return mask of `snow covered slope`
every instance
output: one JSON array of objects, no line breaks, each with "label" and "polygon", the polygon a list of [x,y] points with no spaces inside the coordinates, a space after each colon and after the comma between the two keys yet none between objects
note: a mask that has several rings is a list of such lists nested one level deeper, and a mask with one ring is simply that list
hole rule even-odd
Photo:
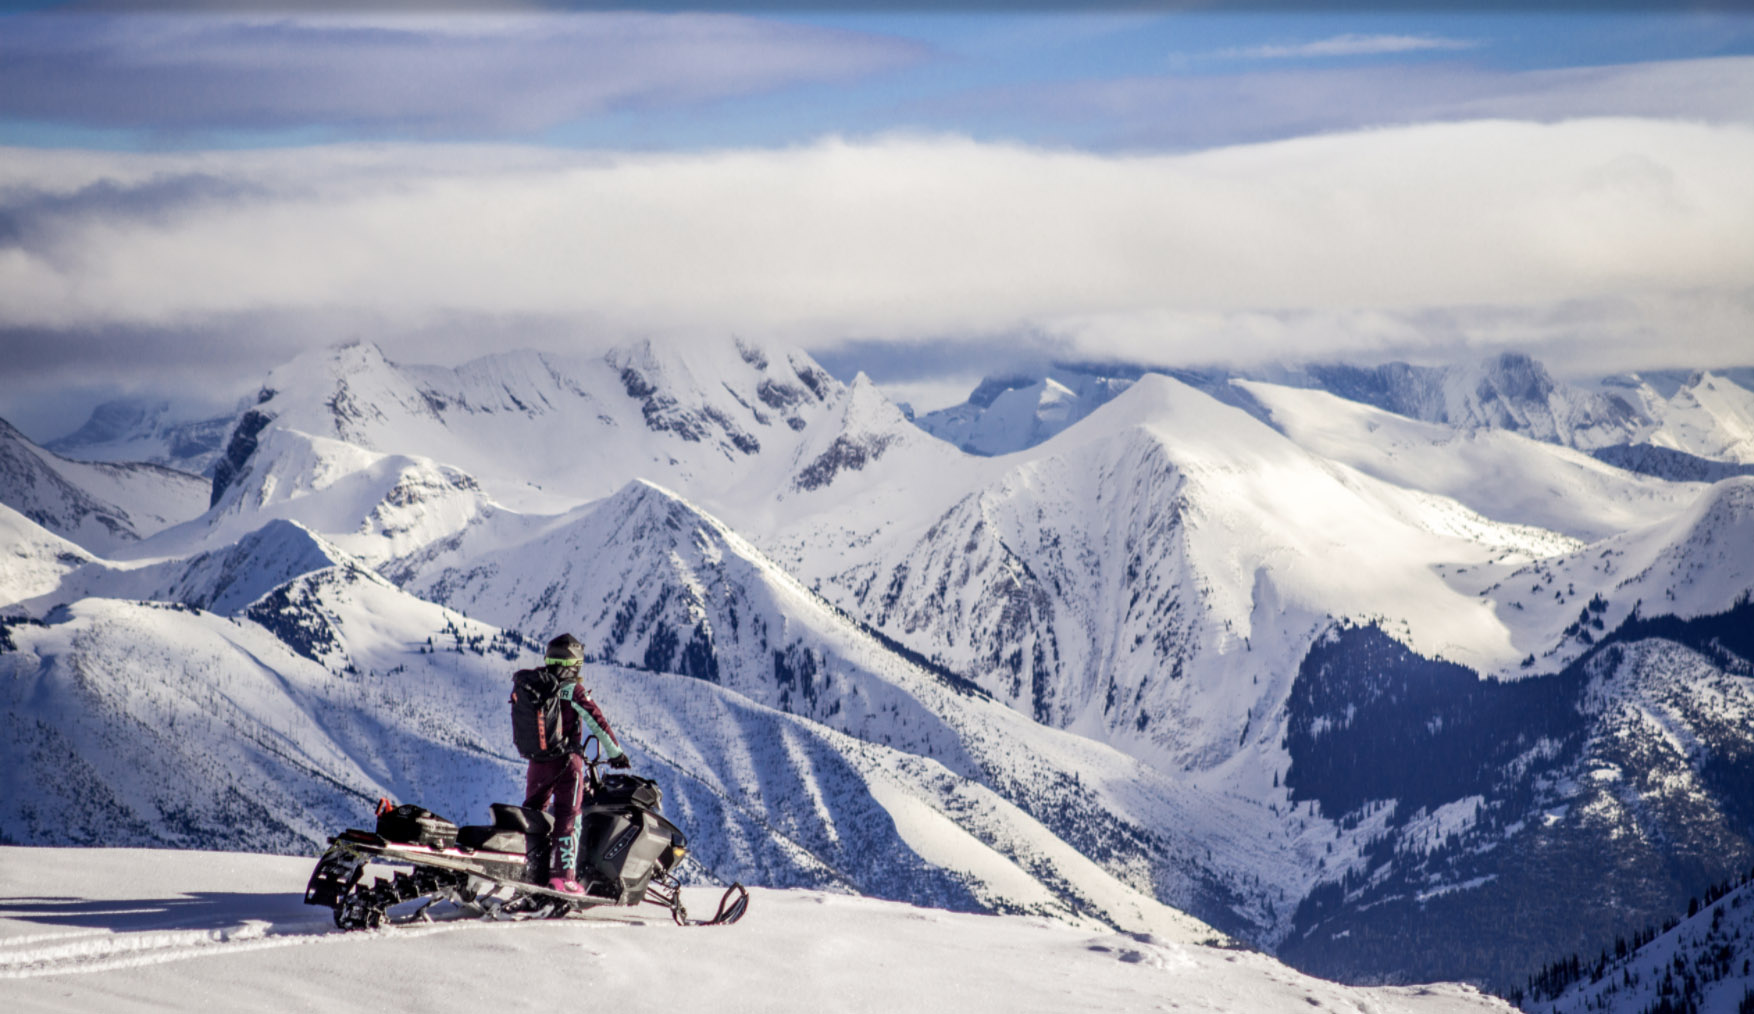
[{"label": "snow covered slope", "polygon": [[45,448],[67,458],[88,461],[115,462],[141,462],[160,465],[193,474],[208,476],[223,447],[233,419],[229,416],[191,420],[173,411],[169,403],[122,399],[99,404],[79,430],[46,443]]},{"label": "snow covered slope", "polygon": [[1605,630],[1613,630],[1637,612],[1647,616],[1671,615],[1685,619],[1724,612],[1754,591],[1754,477],[1740,477],[1713,484],[1679,514],[1564,554],[1521,564],[1502,562],[1452,574],[1452,583],[1492,603],[1519,652],[1528,652],[1524,665],[1489,669],[1494,675],[1513,676],[1520,672],[1555,671],[1588,651]]},{"label": "snow covered slope", "polygon": [[1006,454],[1035,446],[1071,426],[1126,389],[1138,375],[1136,371],[1122,371],[1125,375],[1115,376],[1067,367],[1058,367],[1039,374],[986,378],[963,404],[920,415],[914,421],[921,429],[968,452],[984,455]]},{"label": "snow covered slope", "polygon": [[[1213,948],[1183,934],[1123,934],[1015,917],[965,915],[811,891],[753,890],[749,915],[724,930],[684,929],[631,909],[556,921],[503,924],[445,921],[417,927],[349,934],[333,931],[325,912],[300,903],[311,860],[223,853],[0,848],[0,970],[10,1011],[93,1009],[122,1012],[186,1008],[194,996],[206,1007],[244,1014],[308,1007],[315,1010],[504,1009],[513,992],[531,1005],[579,1003],[581,986],[626,1014],[716,1010],[811,1014],[826,1010],[913,1010],[1134,1012],[1173,1007],[1265,1014],[1296,1009],[1367,1010],[1384,1014],[1464,1014],[1512,1011],[1507,1004],[1460,986],[1352,988],[1304,976],[1259,953]],[[687,899],[705,905],[704,891]]]},{"label": "snow covered slope", "polygon": [[[1659,910],[1754,853],[1754,820],[1732,789],[1749,771],[1746,618],[1749,479],[1704,486],[1645,481],[1502,429],[1463,433],[1312,392],[1147,376],[1041,444],[994,458],[966,453],[913,427],[868,381],[835,382],[800,353],[742,342],[692,352],[641,341],[587,360],[511,352],[448,369],[391,363],[366,344],[325,351],[278,369],[230,430],[206,514],[91,557],[16,511],[13,577],[0,655],[6,771],[19,773],[0,825],[13,840],[305,849],[386,794],[468,821],[517,788],[520,765],[505,741],[504,676],[561,628],[588,641],[597,695],[693,840],[694,877],[833,890],[1156,933],[1183,911],[1335,976],[1520,980],[1544,936],[1592,933],[1612,912],[1563,906],[1579,886],[1547,858],[1572,856],[1629,911]],[[1519,911],[1528,933],[1481,933]],[[1581,419],[1564,391],[1548,416]],[[1267,400],[1299,424],[1265,425]],[[1508,365],[1493,403],[1514,400]]]},{"label": "snow covered slope", "polygon": [[1545,531],[1494,524],[1449,500],[1392,486],[1311,454],[1246,414],[1172,379],[1152,375],[1052,442],[970,471],[968,491],[940,513],[921,512],[873,540],[864,560],[839,572],[820,572],[834,554],[797,549],[788,563],[842,606],[908,647],[966,676],[1038,721],[1102,739],[1171,771],[1210,769],[1245,747],[1278,742],[1272,724],[1299,659],[1331,616],[1391,616],[1412,644],[1477,664],[1506,664],[1519,658],[1487,603],[1449,587],[1432,568],[1444,562],[1483,563],[1502,554],[1543,555],[1575,547],[1575,542]]},{"label": "snow covered slope", "polygon": [[1754,952],[1754,884],[1744,875],[1741,884],[1723,893],[1714,889],[1689,917],[1658,935],[1654,926],[1648,930],[1652,937],[1633,947],[1624,935],[1615,948],[1596,955],[1577,955],[1577,968],[1549,969],[1549,978],[1576,980],[1554,998],[1542,992],[1525,1002],[1523,1009],[1540,1014],[1570,1014],[1589,1011],[1611,1014],[1639,1014],[1664,1008],[1708,1014],[1738,1014],[1754,1004],[1754,976],[1748,963]]},{"label": "snow covered slope", "polygon": [[1754,603],[1745,601],[1725,613],[1683,620],[1672,617],[1634,618],[1598,637],[1591,651],[1557,673],[1511,681],[1483,680],[1471,670],[1414,655],[1373,627],[1338,629],[1312,652],[1299,672],[1290,707],[1288,784],[1293,803],[1327,814],[1338,836],[1330,877],[1299,904],[1294,930],[1275,952],[1305,969],[1345,979],[1364,974],[1389,955],[1419,955],[1410,965],[1419,977],[1469,976],[1507,990],[1523,985],[1532,956],[1570,947],[1593,954],[1627,926],[1660,919],[1710,883],[1754,864]]},{"label": "snow covered slope", "polygon": [[[1727,376],[1706,372],[1690,374],[1671,384],[1668,377],[1646,379],[1637,374],[1616,375],[1589,386],[1556,382],[1540,363],[1518,354],[1505,354],[1478,364],[1424,367],[1395,362],[1372,368],[1320,364],[1260,378],[1300,386],[1321,388],[1339,396],[1414,419],[1446,425],[1460,433],[1500,430],[1586,451],[1619,451],[1609,459],[1629,465],[1661,464],[1627,450],[1650,447],[1674,451],[1705,462],[1748,464],[1754,461],[1754,391]],[[1746,371],[1729,371],[1744,378]]]},{"label": "snow covered slope", "polygon": [[[379,795],[415,801],[466,820],[518,791],[523,764],[508,749],[503,696],[513,657],[531,657],[521,640],[399,591],[355,562],[345,559],[282,584],[231,618],[187,607],[91,598],[58,609],[44,626],[15,626],[0,661],[6,689],[4,762],[16,778],[0,813],[0,829],[10,840],[305,849],[364,813]],[[612,667],[592,667],[588,673],[634,756],[664,785],[671,815],[692,834],[691,861],[708,878],[829,887],[959,909],[1038,913],[1078,923],[1156,932],[1191,922],[1116,876],[986,784],[919,756],[841,734],[697,679]],[[282,547],[311,537],[276,522],[256,542]],[[213,577],[203,596],[226,586],[228,571],[196,561],[183,577]],[[943,753],[956,753],[956,738],[942,734]],[[1040,762],[1020,755],[1019,769]]]},{"label": "snow covered slope", "polygon": [[[1088,740],[1043,727],[981,693],[955,674],[921,664],[818,597],[717,519],[656,485],[636,482],[608,500],[525,543],[478,555],[471,567],[444,571],[409,586],[424,596],[516,630],[570,630],[596,658],[693,676],[769,706],[811,719],[854,738],[935,760],[958,776],[989,787],[1117,874],[1228,928],[1258,932],[1307,886],[1298,850],[1309,847],[1294,831],[1261,826],[1270,819],[1265,807],[1182,783]],[[1229,846],[1217,860],[1191,864],[1189,855],[1213,839]]]},{"label": "snow covered slope", "polygon": [[76,545],[52,533],[6,505],[0,503],[0,614],[11,614],[29,611],[12,607],[23,600],[51,592],[60,585],[68,573],[92,561],[94,557]]},{"label": "snow covered slope", "polygon": [[93,552],[102,553],[126,545],[199,514],[206,507],[208,484],[199,477],[154,465],[85,463],[69,460],[42,449],[5,421],[0,419],[0,502],[49,530]]},{"label": "snow covered slope", "polygon": [[1655,423],[1642,437],[1641,443],[1676,450],[1711,460],[1754,464],[1754,392],[1730,379],[1707,371],[1692,375],[1668,396],[1636,374],[1604,379],[1601,390],[1630,401]]},{"label": "snow covered slope", "polygon": [[1321,391],[1239,380],[1234,382],[1269,410],[1273,425],[1306,449],[1400,486],[1445,495],[1496,521],[1541,527],[1591,542],[1671,515],[1700,495],[1703,484],[1670,482],[1625,472],[1587,455],[1500,428],[1460,429],[1410,418]]}]

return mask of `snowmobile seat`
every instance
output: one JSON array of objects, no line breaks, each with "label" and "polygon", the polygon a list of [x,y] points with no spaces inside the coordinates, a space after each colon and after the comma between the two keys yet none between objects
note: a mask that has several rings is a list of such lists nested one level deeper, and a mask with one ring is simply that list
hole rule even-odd
[{"label": "snowmobile seat", "polygon": [[[479,851],[489,851],[525,854],[533,837],[519,831],[480,825],[469,825],[458,829],[456,844],[464,848]],[[537,841],[546,841],[538,837]]]},{"label": "snowmobile seat", "polygon": [[553,817],[545,811],[504,803],[494,803],[489,806],[494,817],[493,827],[497,829],[546,835],[552,831]]}]

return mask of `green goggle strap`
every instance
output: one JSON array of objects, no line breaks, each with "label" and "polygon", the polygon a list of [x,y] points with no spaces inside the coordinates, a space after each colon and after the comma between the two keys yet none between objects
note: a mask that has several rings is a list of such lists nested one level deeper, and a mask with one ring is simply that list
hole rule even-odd
[{"label": "green goggle strap", "polygon": [[582,660],[576,659],[545,658],[546,665],[555,666],[561,666],[570,667],[582,665]]}]

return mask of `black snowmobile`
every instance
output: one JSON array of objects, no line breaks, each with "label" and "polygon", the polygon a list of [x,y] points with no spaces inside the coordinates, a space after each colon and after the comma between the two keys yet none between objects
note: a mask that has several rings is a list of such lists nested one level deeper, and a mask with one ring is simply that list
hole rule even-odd
[{"label": "black snowmobile", "polygon": [[[667,909],[678,925],[726,925],[740,920],[749,904],[746,889],[735,883],[725,891],[711,920],[692,920],[685,911],[674,869],[686,852],[685,835],[661,815],[661,791],[652,780],[620,772],[599,777],[595,760],[587,762],[593,794],[583,812],[578,880],[585,889],[583,897],[549,890],[549,813],[501,802],[492,805],[493,824],[461,827],[420,807],[379,801],[376,830],[349,829],[332,838],[305,888],[305,903],[333,908],[335,924],[346,931],[429,919],[428,909],[442,900],[477,918],[507,919],[557,918],[599,906],[653,904]],[[387,878],[363,876],[374,863],[392,867]],[[413,904],[411,910],[392,915],[391,908]]]}]

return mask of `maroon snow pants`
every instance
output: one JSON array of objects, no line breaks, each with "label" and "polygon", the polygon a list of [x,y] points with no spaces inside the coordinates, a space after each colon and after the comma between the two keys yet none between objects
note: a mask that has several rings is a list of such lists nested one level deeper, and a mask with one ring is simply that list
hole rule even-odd
[{"label": "maroon snow pants", "polygon": [[530,760],[527,770],[525,808],[542,809],[552,797],[554,821],[550,857],[550,876],[576,875],[580,837],[580,816],[585,793],[585,763],[582,755],[570,753],[562,757],[545,760]]}]

